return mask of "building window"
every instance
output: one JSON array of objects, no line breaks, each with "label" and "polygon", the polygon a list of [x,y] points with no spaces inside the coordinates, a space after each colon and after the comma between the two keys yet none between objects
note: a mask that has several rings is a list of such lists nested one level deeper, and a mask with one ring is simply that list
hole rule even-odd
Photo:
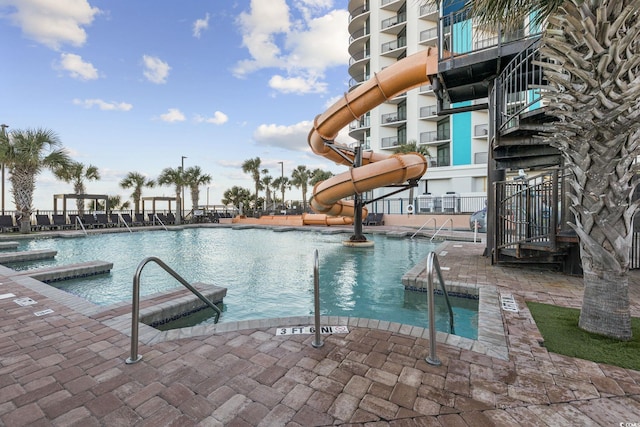
[{"label": "building window", "polygon": [[447,144],[443,144],[438,146],[437,149],[437,164],[439,167],[446,166],[450,166],[450,145],[448,142]]}]

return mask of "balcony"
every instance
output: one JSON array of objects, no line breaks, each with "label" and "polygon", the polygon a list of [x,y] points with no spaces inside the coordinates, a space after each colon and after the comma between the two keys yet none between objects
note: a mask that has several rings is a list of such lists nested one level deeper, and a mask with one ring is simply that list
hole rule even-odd
[{"label": "balcony", "polygon": [[434,131],[427,131],[429,132],[424,132],[420,134],[420,139],[419,143],[421,144],[436,145],[444,143],[450,141],[450,135],[449,133]]},{"label": "balcony", "polygon": [[406,37],[401,37],[397,39],[390,42],[385,43],[381,45],[381,55],[394,57],[397,58],[406,50]]},{"label": "balcony", "polygon": [[381,0],[381,1],[380,5],[381,9],[388,10],[396,12],[406,5],[406,1],[404,0]]},{"label": "balcony", "polygon": [[487,164],[488,160],[488,153],[486,152],[479,152],[474,154],[474,164]]},{"label": "balcony", "polygon": [[385,126],[398,127],[406,122],[406,113],[400,113],[396,112],[394,113],[385,114],[381,115],[381,126]]},{"label": "balcony", "polygon": [[488,136],[488,124],[480,124],[482,125],[478,125],[474,126],[473,135],[474,138],[487,138]]},{"label": "balcony", "polygon": [[381,148],[394,148],[407,142],[401,141],[396,135],[392,137],[381,138]]},{"label": "balcony", "polygon": [[420,7],[419,15],[420,19],[437,22],[439,13],[438,12],[438,8],[437,4],[427,4]]},{"label": "balcony", "polygon": [[437,105],[431,105],[429,106],[421,107],[420,110],[420,119],[435,121],[439,120],[439,116],[437,114]]},{"label": "balcony", "polygon": [[438,29],[435,27],[420,32],[419,39],[419,44],[427,46],[437,46]]},{"label": "balcony", "polygon": [[351,130],[353,130],[365,128],[369,128],[370,126],[370,116],[365,116],[358,120],[354,121],[350,123],[349,128]]},{"label": "balcony", "polygon": [[399,25],[406,23],[406,13],[402,13],[387,19],[381,20],[381,31],[385,33],[398,34],[406,25]]},{"label": "balcony", "polygon": [[351,66],[355,64],[360,61],[371,58],[370,57],[370,51],[367,50],[365,51],[358,52],[351,56],[349,63],[350,67]]},{"label": "balcony", "polygon": [[368,2],[363,2],[349,10],[350,20],[351,21],[352,21],[357,18],[366,14],[369,14],[370,10],[369,7]]}]

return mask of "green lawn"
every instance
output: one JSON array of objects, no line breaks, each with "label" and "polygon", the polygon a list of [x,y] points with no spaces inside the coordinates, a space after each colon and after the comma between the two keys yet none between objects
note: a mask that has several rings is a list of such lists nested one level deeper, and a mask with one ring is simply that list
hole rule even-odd
[{"label": "green lawn", "polygon": [[595,334],[584,331],[578,328],[578,323],[580,311],[576,309],[566,308],[534,302],[527,302],[528,307],[544,339],[544,345],[551,352],[584,359],[600,363],[604,363],[640,371],[640,318],[632,318],[632,326],[633,336],[632,340],[625,342],[618,341]]}]

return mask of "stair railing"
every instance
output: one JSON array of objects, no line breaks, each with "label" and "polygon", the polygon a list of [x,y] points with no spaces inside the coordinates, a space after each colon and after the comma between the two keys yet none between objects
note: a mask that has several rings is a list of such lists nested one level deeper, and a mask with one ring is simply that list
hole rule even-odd
[{"label": "stair railing", "polygon": [[455,334],[454,323],[454,317],[452,308],[449,299],[445,284],[440,268],[437,256],[432,250],[427,257],[427,273],[428,295],[429,336],[430,346],[430,351],[426,361],[430,364],[439,366],[441,363],[436,354],[436,327],[435,318],[434,285],[433,275],[434,271],[437,273],[438,279],[445,298],[449,313],[450,334]]},{"label": "stair railing", "polygon": [[429,218],[411,237],[412,240],[423,228],[425,228],[430,221],[433,220],[434,224],[434,232],[435,232],[437,224],[436,222],[436,218]]},{"label": "stair railing", "polygon": [[453,222],[452,218],[449,218],[441,225],[431,238],[430,241],[431,243],[434,239],[446,225],[448,223],[450,223],[450,233],[453,234]]},{"label": "stair railing", "polygon": [[221,314],[221,310],[177,273],[157,257],[147,257],[139,264],[133,278],[132,315],[131,340],[131,348],[130,357],[126,359],[126,364],[133,364],[142,360],[142,356],[138,354],[139,315],[140,276],[145,265],[153,261],[171,275],[207,305],[213,309],[216,315],[213,323],[217,323]]}]

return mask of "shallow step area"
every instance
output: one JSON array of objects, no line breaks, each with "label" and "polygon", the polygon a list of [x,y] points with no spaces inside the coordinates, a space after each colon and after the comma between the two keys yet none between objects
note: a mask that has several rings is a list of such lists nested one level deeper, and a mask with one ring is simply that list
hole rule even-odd
[{"label": "shallow step area", "polygon": [[17,272],[16,276],[28,276],[45,283],[49,283],[79,278],[87,277],[95,275],[109,273],[113,267],[113,263],[101,261],[87,261],[89,262],[50,267],[46,267],[27,270]]},{"label": "shallow step area", "polygon": [[17,249],[18,245],[19,247],[19,242],[11,241],[7,241],[5,242],[0,242],[0,250],[11,249]]},{"label": "shallow step area", "polygon": [[[194,294],[184,289],[181,296],[173,299],[158,303],[140,310],[140,322],[153,327],[164,324],[207,308],[208,306]],[[202,295],[214,304],[221,304],[227,292],[227,288],[211,284],[197,282],[192,284]]]},{"label": "shallow step area", "polygon": [[0,264],[4,264],[16,262],[21,262],[39,260],[54,258],[57,254],[57,251],[53,250],[34,250],[32,251],[24,251],[5,253],[0,253]]}]

